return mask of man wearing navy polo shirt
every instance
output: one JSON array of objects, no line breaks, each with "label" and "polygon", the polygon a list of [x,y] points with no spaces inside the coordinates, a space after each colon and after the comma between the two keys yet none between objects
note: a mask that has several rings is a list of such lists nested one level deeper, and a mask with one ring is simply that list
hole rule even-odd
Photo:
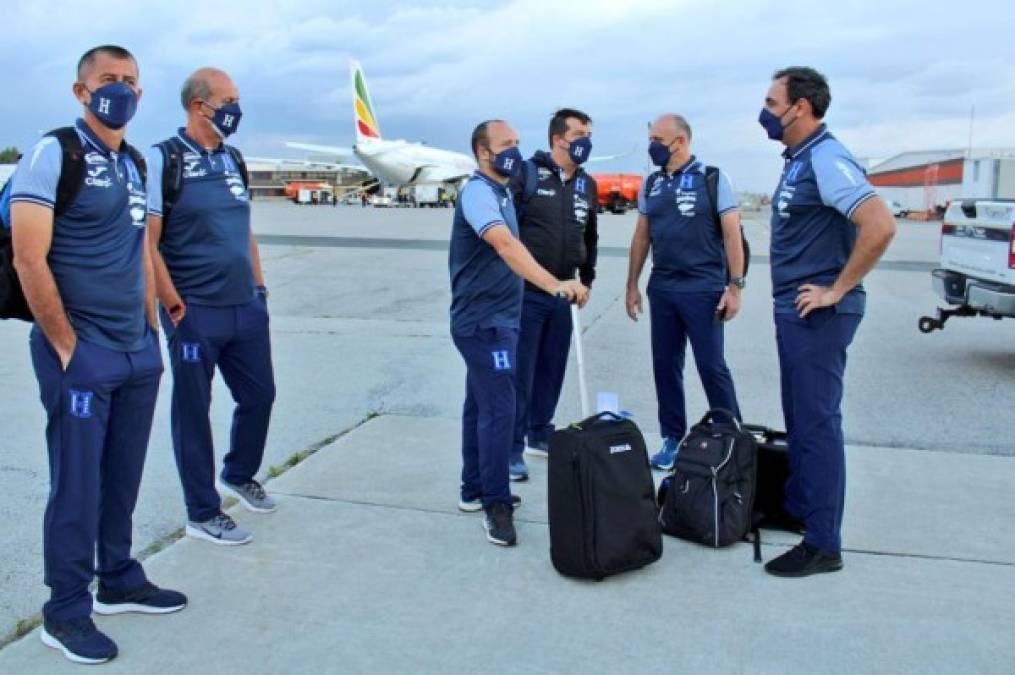
[{"label": "man wearing navy polo shirt", "polygon": [[768,572],[777,576],[798,577],[842,569],[840,533],[845,497],[845,463],[841,408],[847,352],[864,314],[866,295],[861,283],[883,254],[895,233],[895,219],[867,181],[864,171],[821,122],[832,100],[826,78],[809,67],[791,67],[775,73],[758,120],[770,138],[785,144],[783,172],[772,200],[771,237],[771,267],[783,406],[792,472],[786,488],[786,510],[800,521],[806,530],[802,543],[765,565]]},{"label": "man wearing navy polo shirt", "polygon": [[237,129],[241,115],[238,89],[225,72],[204,67],[194,72],[181,87],[181,103],[187,114],[187,126],[148,151],[149,241],[173,372],[171,423],[174,449],[187,509],[186,535],[226,546],[248,543],[253,536],[222,511],[215,479],[215,463],[209,414],[213,376],[217,365],[236,403],[228,452],[217,485],[224,492],[236,496],[244,507],[256,513],[271,513],[277,506],[254,477],[262,461],[275,392],[270,345],[267,299],[256,241],[251,231],[249,197],[239,152],[223,141]]},{"label": "man wearing navy polo shirt", "polygon": [[745,261],[737,205],[731,182],[722,170],[716,174],[716,204],[712,204],[707,185],[706,165],[691,154],[691,128],[681,115],[662,114],[649,131],[650,156],[660,170],[648,176],[639,194],[639,217],[631,245],[626,300],[627,313],[635,322],[643,301],[637,284],[650,248],[654,264],[647,289],[650,304],[653,364],[663,448],[650,459],[653,466],[665,470],[673,467],[678,447],[687,430],[683,375],[684,359],[687,341],[691,343],[699,375],[711,408],[740,415],[733,381],[724,357],[724,322],[732,319],[739,311]]},{"label": "man wearing navy polo shirt", "polygon": [[[96,628],[89,615],[129,612],[166,613],[184,608],[187,600],[181,593],[157,588],[148,581],[139,562],[131,557],[132,515],[136,503],[162,369],[145,237],[145,189],[142,170],[123,138],[141,95],[136,60],[124,48],[109,45],[91,49],[80,58],[73,92],[85,111],[65,140],[46,135],[20,162],[12,183],[12,227],[16,269],[35,321],[30,337],[32,359],[46,413],[51,486],[44,522],[45,581],[52,593],[43,608],[42,641],[76,663],[102,663],[116,657],[117,645]],[[64,176],[80,176],[68,202]],[[87,588],[97,573],[98,590],[94,600]],[[65,142],[81,148],[67,153]]]},{"label": "man wearing navy polo shirt", "polygon": [[506,184],[519,172],[523,160],[514,131],[502,120],[488,120],[476,126],[470,143],[479,167],[461,191],[453,220],[449,257],[452,303],[450,308],[452,337],[467,366],[466,395],[462,419],[462,447],[463,463],[459,509],[469,512],[485,510],[484,526],[489,542],[506,547],[517,543],[513,521],[513,500],[509,489],[508,462],[513,439],[516,401],[514,374],[523,292],[523,279],[552,295],[561,295],[573,302],[584,303],[589,290],[576,280],[560,281],[540,266],[518,238],[518,226],[513,201]]}]

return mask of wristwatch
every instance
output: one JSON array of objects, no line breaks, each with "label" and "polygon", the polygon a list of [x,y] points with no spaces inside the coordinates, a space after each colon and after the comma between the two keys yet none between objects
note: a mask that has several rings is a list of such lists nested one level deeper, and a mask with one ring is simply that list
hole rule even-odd
[{"label": "wristwatch", "polygon": [[746,287],[746,277],[732,277],[730,279],[730,283],[735,286],[742,290]]}]

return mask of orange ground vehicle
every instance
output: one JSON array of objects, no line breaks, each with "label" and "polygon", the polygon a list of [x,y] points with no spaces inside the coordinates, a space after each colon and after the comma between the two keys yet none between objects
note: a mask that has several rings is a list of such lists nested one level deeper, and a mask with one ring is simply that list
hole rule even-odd
[{"label": "orange ground vehicle", "polygon": [[333,189],[328,183],[319,181],[292,181],[285,184],[285,193],[287,198],[297,203],[323,203],[331,200]]},{"label": "orange ground vehicle", "polygon": [[621,214],[630,208],[637,208],[638,193],[642,184],[642,176],[635,174],[591,174],[598,184],[598,200],[600,211],[606,210],[616,214]]}]

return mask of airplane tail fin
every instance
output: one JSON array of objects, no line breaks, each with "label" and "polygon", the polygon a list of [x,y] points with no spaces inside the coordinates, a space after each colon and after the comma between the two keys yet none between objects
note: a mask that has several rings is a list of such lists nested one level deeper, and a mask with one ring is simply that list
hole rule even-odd
[{"label": "airplane tail fin", "polygon": [[379,140],[381,136],[379,128],[367,88],[361,65],[356,61],[350,61],[350,70],[357,144],[374,140]]}]

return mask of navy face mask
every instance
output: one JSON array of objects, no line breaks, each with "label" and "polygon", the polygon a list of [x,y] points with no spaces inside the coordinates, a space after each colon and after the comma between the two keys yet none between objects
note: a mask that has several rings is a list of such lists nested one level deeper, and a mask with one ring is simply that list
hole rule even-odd
[{"label": "navy face mask", "polygon": [[512,178],[518,174],[524,161],[521,153],[517,146],[514,146],[494,155],[492,164],[495,171],[499,174],[507,178]]},{"label": "navy face mask", "polygon": [[221,107],[216,108],[206,101],[203,102],[216,111],[210,120],[213,127],[223,139],[229,136],[237,131],[242,114],[239,104],[234,102],[222,105]]},{"label": "navy face mask", "polygon": [[766,131],[769,139],[774,140],[782,140],[784,133],[784,128],[782,124],[781,117],[774,114],[766,108],[763,108],[759,115],[758,120],[761,125]]},{"label": "navy face mask", "polygon": [[590,137],[581,137],[571,142],[568,150],[570,159],[577,165],[580,165],[587,161],[591,153],[592,143]]},{"label": "navy face mask", "polygon": [[89,92],[91,97],[88,107],[100,122],[109,129],[116,130],[123,128],[133,117],[137,108],[138,97],[135,91],[125,82],[112,82]]},{"label": "navy face mask", "polygon": [[668,146],[659,141],[652,141],[649,146],[649,150],[648,151],[653,164],[662,168],[665,168],[671,158],[672,154]]}]

